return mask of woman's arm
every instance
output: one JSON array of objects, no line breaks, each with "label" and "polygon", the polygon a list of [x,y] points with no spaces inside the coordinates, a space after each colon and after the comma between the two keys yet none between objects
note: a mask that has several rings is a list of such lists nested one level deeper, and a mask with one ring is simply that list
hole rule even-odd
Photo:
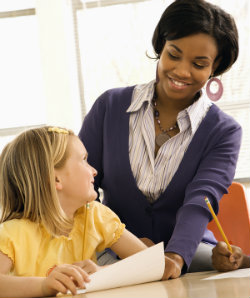
[{"label": "woman's arm", "polygon": [[95,179],[94,185],[99,197],[99,188],[102,180],[103,174],[103,167],[102,169],[103,161],[102,162],[103,154],[103,129],[105,113],[105,93],[99,97],[94,103],[92,107],[88,113],[85,117],[78,135],[80,139],[83,143],[85,147],[88,152],[88,163],[96,169],[98,173]]},{"label": "woman's arm", "polygon": [[219,205],[219,201],[226,192],[234,177],[237,160],[240,147],[242,131],[240,126],[229,119],[224,120],[214,126],[210,125],[207,127],[208,135],[203,140],[205,141],[195,144],[194,142],[201,139],[199,134],[197,138],[192,141],[199,149],[202,154],[201,158],[197,160],[196,156],[189,151],[189,157],[193,159],[186,171],[191,171],[196,173],[192,180],[187,185],[185,191],[185,197],[182,205],[179,209],[176,216],[176,224],[171,238],[166,247],[166,252],[174,252],[182,256],[185,261],[185,271],[190,264],[193,256],[199,244],[202,239],[208,223],[212,217],[206,205],[204,198],[208,197],[216,213],[218,212]]}]

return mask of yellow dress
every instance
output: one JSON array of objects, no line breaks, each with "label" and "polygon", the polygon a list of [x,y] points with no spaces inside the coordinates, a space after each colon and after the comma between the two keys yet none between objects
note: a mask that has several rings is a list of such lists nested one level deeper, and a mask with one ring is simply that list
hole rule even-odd
[{"label": "yellow dress", "polygon": [[[13,262],[11,273],[17,276],[45,276],[49,268],[55,265],[78,262],[84,259],[90,259],[96,262],[96,251],[101,251],[111,246],[117,241],[124,231],[125,225],[121,223],[117,215],[107,207],[95,201],[90,203],[90,207],[88,211],[86,235],[84,235],[85,227],[85,207],[80,208],[77,212],[74,218],[74,225],[72,230],[68,237],[64,236],[52,237],[42,225],[26,219],[14,219],[0,224],[0,251],[8,256]],[[82,242],[85,237],[85,244]]]}]

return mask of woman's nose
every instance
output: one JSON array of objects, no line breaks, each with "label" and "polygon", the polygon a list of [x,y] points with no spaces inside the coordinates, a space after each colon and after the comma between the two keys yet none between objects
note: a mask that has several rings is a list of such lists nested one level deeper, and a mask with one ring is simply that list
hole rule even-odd
[{"label": "woman's nose", "polygon": [[191,73],[190,64],[188,62],[184,61],[179,61],[175,66],[173,73],[177,75],[176,76],[181,79],[186,79],[191,77]]}]

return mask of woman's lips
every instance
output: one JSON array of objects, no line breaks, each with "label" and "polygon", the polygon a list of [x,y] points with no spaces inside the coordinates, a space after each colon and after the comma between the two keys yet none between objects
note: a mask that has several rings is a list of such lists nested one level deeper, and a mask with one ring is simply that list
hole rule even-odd
[{"label": "woman's lips", "polygon": [[169,79],[171,86],[178,90],[187,88],[190,84],[189,83],[177,80],[174,79],[169,77]]}]

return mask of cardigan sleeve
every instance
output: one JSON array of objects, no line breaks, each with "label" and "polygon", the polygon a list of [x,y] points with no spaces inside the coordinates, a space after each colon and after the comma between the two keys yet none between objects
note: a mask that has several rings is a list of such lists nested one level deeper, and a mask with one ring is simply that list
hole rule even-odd
[{"label": "cardigan sleeve", "polygon": [[[111,135],[110,132],[115,128],[120,132],[121,118],[125,118],[124,122],[126,127],[128,115],[127,115],[126,111],[131,102],[131,98],[134,86],[128,87],[114,88],[106,91],[96,100],[91,109],[86,116],[83,122],[81,129],[79,133],[79,137],[85,146],[88,152],[88,162],[99,172],[95,178],[95,190],[98,192],[99,187],[103,187],[104,169],[104,163],[107,159],[107,155],[105,158],[105,147],[107,153],[113,145],[114,140],[109,139]],[[118,127],[115,123],[119,123]],[[104,175],[108,175],[106,171]]]},{"label": "cardigan sleeve", "polygon": [[[208,223],[212,218],[204,199],[207,195],[216,213],[218,213],[219,207],[219,201],[224,194],[227,193],[227,189],[230,185],[234,177],[241,142],[242,130],[239,124],[229,117],[225,119],[217,124],[215,123],[213,128],[206,137],[208,141],[197,171],[192,181],[187,185],[183,204],[177,213],[176,220],[176,224],[171,238],[166,247],[166,251],[174,252],[182,256],[185,262],[184,271],[188,268],[198,246],[201,241],[206,229]],[[184,170],[188,171],[188,168]]]},{"label": "cardigan sleeve", "polygon": [[95,178],[95,189],[99,195],[98,191],[103,175],[102,161],[103,153],[103,128],[105,113],[105,100],[107,91],[96,100],[88,114],[85,117],[81,128],[79,133],[79,137],[85,146],[88,153],[88,160],[89,164],[95,168],[99,172]]}]

